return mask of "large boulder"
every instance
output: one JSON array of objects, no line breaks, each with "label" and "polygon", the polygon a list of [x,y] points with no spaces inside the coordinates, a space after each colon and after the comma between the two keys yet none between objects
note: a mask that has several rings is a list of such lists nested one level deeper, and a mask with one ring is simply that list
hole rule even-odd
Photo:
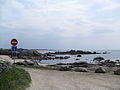
[{"label": "large boulder", "polygon": [[70,71],[72,69],[68,67],[67,66],[63,67],[62,67],[62,66],[57,69],[60,71]]},{"label": "large boulder", "polygon": [[30,61],[24,61],[26,65],[34,66],[32,65],[34,65],[34,62]]},{"label": "large boulder", "polygon": [[17,65],[30,66],[34,66],[36,64],[34,62],[30,61],[22,61],[24,62],[19,62],[13,63]]},{"label": "large boulder", "polygon": [[76,60],[81,60],[78,58],[76,58]]},{"label": "large boulder", "polygon": [[77,72],[87,72],[89,71],[85,68],[74,68],[73,70]]},{"label": "large boulder", "polygon": [[114,71],[115,76],[116,75],[120,75],[120,69],[116,69],[118,70]]},{"label": "large boulder", "polygon": [[26,59],[39,60],[44,56],[36,50],[32,50],[24,49],[20,50],[22,49],[18,50],[18,52],[17,57],[21,59]]},{"label": "large boulder", "polygon": [[0,55],[11,55],[11,49],[0,49]]},{"label": "large boulder", "polygon": [[86,62],[82,61],[80,62],[70,63],[67,65],[71,65],[75,67],[88,67],[89,64]]},{"label": "large boulder", "polygon": [[71,57],[69,56],[65,56],[64,59],[69,59]]},{"label": "large boulder", "polygon": [[77,57],[83,57],[81,55],[77,55]]},{"label": "large boulder", "polygon": [[114,61],[108,60],[103,61],[105,62],[101,62],[102,67],[104,65],[105,65],[109,67],[115,67],[117,63]]},{"label": "large boulder", "polygon": [[96,69],[95,72],[96,73],[106,73],[106,70],[104,68],[100,67]]},{"label": "large boulder", "polygon": [[12,66],[10,62],[8,62],[0,60],[0,72],[2,72],[6,70],[7,69],[11,68]]},{"label": "large boulder", "polygon": [[24,62],[17,62],[13,64],[17,65],[21,65],[26,66],[26,63]]}]

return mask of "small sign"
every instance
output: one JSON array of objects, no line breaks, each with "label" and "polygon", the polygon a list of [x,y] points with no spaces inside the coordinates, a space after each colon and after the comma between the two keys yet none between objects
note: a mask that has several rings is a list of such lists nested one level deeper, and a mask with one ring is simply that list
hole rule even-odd
[{"label": "small sign", "polygon": [[12,52],[12,56],[15,57],[17,56],[16,52]]},{"label": "small sign", "polygon": [[13,52],[17,51],[17,46],[12,46],[12,52]]},{"label": "small sign", "polygon": [[16,46],[18,43],[19,42],[15,39],[12,39],[11,41],[11,45]]},{"label": "small sign", "polygon": [[[15,59],[17,58],[17,53],[16,52],[12,52],[12,59]],[[15,64],[15,60],[14,61]]]}]

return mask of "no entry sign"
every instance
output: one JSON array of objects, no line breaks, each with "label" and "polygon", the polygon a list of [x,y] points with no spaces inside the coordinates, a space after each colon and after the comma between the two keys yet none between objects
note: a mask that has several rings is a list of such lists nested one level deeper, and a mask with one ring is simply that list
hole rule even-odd
[{"label": "no entry sign", "polygon": [[19,42],[15,39],[12,39],[11,41],[11,45],[16,46],[18,43]]}]

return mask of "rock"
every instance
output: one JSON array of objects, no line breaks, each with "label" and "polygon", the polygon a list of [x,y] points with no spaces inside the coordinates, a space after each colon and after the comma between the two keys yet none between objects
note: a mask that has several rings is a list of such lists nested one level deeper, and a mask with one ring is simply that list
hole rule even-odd
[{"label": "rock", "polygon": [[60,51],[56,52],[52,52],[48,54],[61,55],[66,55],[64,54],[69,55],[67,54],[71,55],[84,54],[99,54],[101,53],[87,51],[77,50],[69,50],[71,51],[66,51],[58,52]]},{"label": "rock", "polygon": [[100,67],[96,69],[95,72],[96,73],[106,73],[106,70],[104,68]]},{"label": "rock", "polygon": [[62,56],[58,57],[60,56],[58,56],[53,59],[67,59],[71,57],[69,56],[64,56],[66,57]]},{"label": "rock", "polygon": [[25,61],[23,62],[19,62],[13,63],[17,65],[29,66],[33,66],[35,63],[31,61]]},{"label": "rock", "polygon": [[61,71],[70,71],[72,69],[68,67],[59,67],[58,70]]},{"label": "rock", "polygon": [[36,50],[32,50],[24,49],[18,49],[18,52],[17,57],[20,59],[26,59],[39,60],[43,57],[44,57],[44,55],[40,53]]},{"label": "rock", "polygon": [[81,60],[78,58],[76,58],[76,60]]},{"label": "rock", "polygon": [[64,63],[58,63],[55,65],[67,65]]},{"label": "rock", "polygon": [[88,67],[89,64],[86,62],[83,61],[79,62],[69,63],[66,65],[71,65],[73,67]]},{"label": "rock", "polygon": [[73,71],[80,72],[87,72],[89,71],[85,68],[76,68],[72,70],[75,70]]},{"label": "rock", "polygon": [[118,70],[114,71],[115,76],[116,75],[120,75],[120,69],[116,69]]},{"label": "rock", "polygon": [[25,67],[26,63],[24,62],[17,62],[13,64],[20,65],[24,65]]},{"label": "rock", "polygon": [[55,59],[65,59],[62,57],[55,57]]},{"label": "rock", "polygon": [[30,61],[24,61],[26,65],[31,65],[29,66],[34,65],[34,62]]},{"label": "rock", "polygon": [[70,63],[73,65],[78,65],[89,64],[85,61],[80,61],[82,62],[78,62]]},{"label": "rock", "polygon": [[12,65],[8,62],[0,60],[0,72],[2,72],[12,67]]},{"label": "rock", "polygon": [[65,56],[64,59],[69,59],[71,57],[69,56]]},{"label": "rock", "polygon": [[83,57],[81,55],[77,55],[77,57]]},{"label": "rock", "polygon": [[113,61],[109,60],[105,60],[104,62],[101,62],[102,67],[104,65],[105,65],[109,67],[115,67],[117,63]]},{"label": "rock", "polygon": [[11,55],[11,49],[0,49],[0,55]]}]

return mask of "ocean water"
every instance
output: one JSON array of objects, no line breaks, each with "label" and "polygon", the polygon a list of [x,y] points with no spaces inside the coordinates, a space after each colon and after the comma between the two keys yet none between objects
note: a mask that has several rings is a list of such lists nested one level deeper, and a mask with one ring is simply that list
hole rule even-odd
[{"label": "ocean water", "polygon": [[[110,59],[110,60],[114,61],[119,59],[120,61],[120,50],[98,50],[95,52],[109,52],[109,54],[92,54],[82,55],[82,57],[77,57],[77,55],[55,55],[58,56],[70,56],[70,58],[68,59],[63,60],[65,59],[61,60],[62,59],[53,60],[42,60],[41,63],[51,64],[62,63],[70,63],[83,61],[87,61],[89,63],[93,63],[93,59],[96,57],[100,56],[104,58],[106,60]],[[45,51],[38,51],[42,53],[48,52],[52,52],[49,50],[50,51],[47,50]],[[81,60],[76,60],[76,58],[80,59]]]}]

